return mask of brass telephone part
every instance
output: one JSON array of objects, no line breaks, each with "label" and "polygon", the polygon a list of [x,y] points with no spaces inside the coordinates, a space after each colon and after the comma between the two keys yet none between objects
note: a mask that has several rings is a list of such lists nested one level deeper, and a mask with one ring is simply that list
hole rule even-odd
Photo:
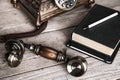
[{"label": "brass telephone part", "polygon": [[[56,3],[55,5],[55,0],[11,0],[11,4],[12,3],[14,7],[18,8],[21,7],[23,8],[32,16],[35,27],[35,29],[31,31],[22,33],[14,33],[5,35],[1,35],[0,38],[0,42],[4,42],[9,39],[14,39],[28,37],[34,36],[39,34],[45,29],[47,25],[47,21],[51,18],[58,15],[63,13],[67,11],[82,5],[84,5],[88,7],[92,6],[90,5],[94,3],[94,0],[74,0],[76,1],[72,0],[66,0],[68,2],[64,4],[68,7],[65,7],[65,9],[60,9],[60,8]],[[69,7],[66,5],[69,5],[73,7]],[[74,4],[71,3],[73,2]],[[63,0],[61,0],[63,1],[65,0]]]},{"label": "brass telephone part", "polygon": [[[79,6],[84,5],[87,7],[89,7],[96,1],[92,0],[11,0],[11,1],[15,7],[18,6],[19,3],[24,8],[34,17],[36,22],[35,21],[35,25],[37,25],[37,26],[41,24],[41,23],[46,21],[51,18],[60,14],[69,10],[71,10]],[[60,3],[59,1],[61,1],[61,5]],[[68,4],[68,8],[67,6]]]},{"label": "brass telephone part", "polygon": [[83,75],[87,70],[87,60],[86,62],[85,58],[78,56],[75,57],[70,59],[69,56],[64,53],[63,53],[60,51],[58,51],[52,48],[40,45],[28,44],[27,44],[20,40],[19,41],[13,40],[8,40],[5,45],[5,47],[7,51],[6,55],[6,59],[10,67],[17,67],[21,62],[25,51],[25,47],[26,48],[33,52],[37,55],[39,55],[45,58],[56,61],[57,62],[63,62],[67,65],[66,66],[68,73],[72,75],[72,76],[76,76],[77,77]]},{"label": "brass telephone part", "polygon": [[18,8],[20,7],[18,1],[19,0],[11,0],[11,2],[13,5],[13,7]]}]

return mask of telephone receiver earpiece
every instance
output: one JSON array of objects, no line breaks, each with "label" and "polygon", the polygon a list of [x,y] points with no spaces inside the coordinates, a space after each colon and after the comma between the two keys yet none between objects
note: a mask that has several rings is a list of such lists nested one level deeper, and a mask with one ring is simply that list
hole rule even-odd
[{"label": "telephone receiver earpiece", "polygon": [[10,67],[17,67],[21,62],[23,57],[24,51],[25,53],[25,48],[23,42],[22,41],[10,40],[6,42],[5,45],[5,49],[7,50],[7,54],[6,52],[5,57]]},{"label": "telephone receiver earpiece", "polygon": [[26,48],[33,52],[37,55],[39,55],[45,58],[59,62],[64,62],[66,65],[68,73],[69,73],[73,76],[77,76],[75,77],[83,75],[87,70],[87,60],[86,62],[85,58],[78,56],[74,57],[70,59],[66,54],[63,54],[63,53],[52,48],[40,45],[28,44],[25,43],[21,40],[8,40],[5,45],[5,47],[7,51],[6,55],[5,55],[9,66],[12,67],[17,67],[21,62],[23,57],[24,51],[25,53],[25,48]]}]

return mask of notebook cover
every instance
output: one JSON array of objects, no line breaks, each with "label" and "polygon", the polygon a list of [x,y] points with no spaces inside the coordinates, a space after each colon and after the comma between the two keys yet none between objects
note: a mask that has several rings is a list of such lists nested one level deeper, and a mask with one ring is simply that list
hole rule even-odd
[{"label": "notebook cover", "polygon": [[[104,45],[114,49],[115,47],[115,49],[111,56],[105,54],[90,48],[74,41],[72,41],[72,38],[67,44],[67,46],[78,51],[80,51],[89,55],[93,57],[106,62],[107,63],[112,63],[116,54],[117,53],[119,49],[120,43],[117,42],[120,40],[120,13],[118,11],[112,9],[96,4],[89,12],[87,15],[73,32],[77,34],[81,35],[88,38],[92,40],[100,43]],[[95,22],[112,14],[116,12],[118,12],[119,14],[118,16],[114,17],[113,18],[102,23],[88,30],[84,30],[82,29],[89,26],[87,25],[89,25]],[[117,48],[116,46],[117,44]]]},{"label": "notebook cover", "polygon": [[[109,8],[99,5],[96,4],[93,8],[84,19],[79,25],[73,32],[88,38],[104,45],[114,49],[116,45],[120,38],[120,14],[119,12],[115,10],[113,10]],[[105,17],[110,15],[116,12],[117,12],[119,13],[119,15],[116,16],[112,18],[97,25],[93,27],[88,30],[84,30],[82,29],[89,26],[87,25],[89,25],[101,19],[105,18]]]}]

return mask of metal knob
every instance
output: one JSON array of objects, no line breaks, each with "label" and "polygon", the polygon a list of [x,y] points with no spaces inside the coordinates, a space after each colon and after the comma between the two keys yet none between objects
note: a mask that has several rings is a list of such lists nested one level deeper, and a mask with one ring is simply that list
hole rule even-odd
[{"label": "metal knob", "polygon": [[67,65],[67,69],[68,73],[69,73],[73,76],[77,76],[75,77],[82,76],[87,70],[87,61],[82,57],[79,56],[75,57],[68,61]]},{"label": "metal knob", "polygon": [[65,10],[70,10],[74,8],[75,7],[78,0],[54,0],[56,4],[60,9]]},{"label": "metal knob", "polygon": [[94,2],[95,4],[95,0],[88,0],[87,5],[86,3],[85,7],[90,8],[91,7]]},{"label": "metal knob", "polygon": [[20,7],[18,2],[20,1],[18,0],[11,0],[11,2],[13,5],[13,7],[18,8]]},{"label": "metal knob", "polygon": [[8,52],[5,54],[6,59],[9,65],[9,66],[13,67],[17,67],[21,62],[23,57],[23,55],[25,51],[25,49],[22,41],[10,40],[6,42],[5,47]]}]

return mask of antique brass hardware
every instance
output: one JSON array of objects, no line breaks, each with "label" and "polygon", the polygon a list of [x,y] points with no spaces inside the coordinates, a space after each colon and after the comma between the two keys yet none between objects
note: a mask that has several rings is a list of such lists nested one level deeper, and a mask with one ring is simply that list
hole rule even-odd
[{"label": "antique brass hardware", "polygon": [[37,55],[39,55],[45,58],[59,62],[63,62],[67,64],[66,65],[68,73],[70,73],[72,75],[77,77],[82,75],[86,72],[87,68],[87,60],[86,62],[85,58],[78,56],[71,59],[70,60],[69,56],[64,53],[63,53],[60,51],[58,51],[52,48],[40,45],[28,44],[27,44],[20,40],[16,41],[18,40],[8,40],[5,45],[5,47],[8,52],[6,54],[6,60],[7,60],[10,67],[17,67],[21,62],[23,57],[24,51],[25,53],[25,48],[26,48],[33,52]]},{"label": "antique brass hardware", "polygon": [[10,1],[14,4],[12,5],[17,8],[18,6],[18,5],[24,8],[25,8],[26,12],[27,10],[29,14],[30,13],[35,20],[35,25],[37,25],[37,26],[41,24],[41,23],[46,21],[51,18],[58,15],[59,14],[65,12],[69,10],[71,10],[79,6],[84,5],[87,7],[89,7],[96,1],[92,0],[12,0]]}]

